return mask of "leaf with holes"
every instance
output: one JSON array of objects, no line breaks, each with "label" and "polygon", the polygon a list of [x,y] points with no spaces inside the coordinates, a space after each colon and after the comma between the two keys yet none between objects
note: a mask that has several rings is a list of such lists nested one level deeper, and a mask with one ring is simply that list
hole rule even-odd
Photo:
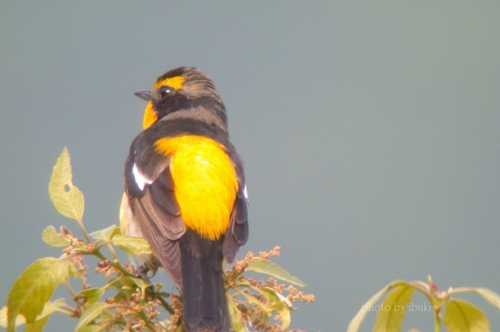
[{"label": "leaf with holes", "polygon": [[85,301],[87,305],[91,305],[95,303],[100,300],[100,299],[106,290],[106,286],[101,288],[90,288],[83,290],[76,294],[73,298],[75,300],[85,299]]},{"label": "leaf with holes", "polygon": [[51,246],[56,247],[65,247],[71,244],[71,240],[64,237],[59,233],[57,231],[53,226],[49,226],[43,231],[42,236],[42,238],[45,243]]},{"label": "leaf with holes", "polygon": [[70,156],[67,148],[65,147],[62,152],[55,165],[53,171],[49,185],[49,195],[57,211],[67,217],[81,222],[83,217],[84,209],[84,195],[72,182],[72,171],[70,161]]}]

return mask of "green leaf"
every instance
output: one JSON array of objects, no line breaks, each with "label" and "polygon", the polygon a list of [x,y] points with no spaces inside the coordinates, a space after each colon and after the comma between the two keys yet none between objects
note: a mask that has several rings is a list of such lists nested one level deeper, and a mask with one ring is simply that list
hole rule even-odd
[{"label": "green leaf", "polygon": [[28,324],[34,322],[37,317],[42,311],[46,302],[50,299],[58,283],[62,283],[67,279],[69,271],[69,265],[67,261],[63,261],[50,257],[46,257],[38,260],[28,267],[14,283],[13,287],[8,297],[7,308],[8,306],[8,332],[15,331],[15,318],[20,314],[24,316]]},{"label": "green leaf", "polygon": [[56,247],[65,247],[70,245],[71,244],[71,240],[63,237],[53,226],[49,226],[43,231],[42,236],[42,238],[45,243],[51,246]]},{"label": "green leaf", "polygon": [[303,281],[296,277],[292,276],[284,269],[278,265],[268,260],[260,260],[260,259],[250,263],[246,269],[246,271],[254,271],[260,273],[266,274],[270,276],[301,287],[306,287],[307,285]]},{"label": "green leaf", "polygon": [[448,332],[490,332],[490,325],[488,320],[484,313],[477,307],[465,301],[454,299],[456,300],[451,300],[446,303],[444,319],[444,324],[446,325]]},{"label": "green leaf", "polygon": [[89,234],[92,238],[96,240],[107,241],[114,237],[116,235],[121,234],[120,229],[120,228],[115,225],[111,225],[111,226],[105,229],[96,231]]},{"label": "green leaf", "polygon": [[404,319],[406,308],[411,299],[414,289],[411,285],[402,285],[390,292],[381,305],[376,317],[376,320],[374,325],[373,332],[399,332],[401,329],[402,323]]},{"label": "green leaf", "polygon": [[115,235],[112,239],[113,244],[118,248],[127,252],[133,255],[150,254],[152,253],[151,248],[148,242],[144,238],[127,236],[125,235]]},{"label": "green leaf", "polygon": [[83,290],[76,294],[75,293],[74,299],[76,300],[84,298],[85,299],[87,304],[91,305],[97,302],[102,296],[106,290],[106,286],[102,288],[91,288]]},{"label": "green leaf", "polygon": [[72,173],[69,153],[66,147],[65,147],[57,161],[56,165],[54,166],[53,171],[49,185],[49,195],[57,211],[67,217],[81,222],[83,217],[84,207],[84,195],[72,182]]},{"label": "green leaf", "polygon": [[374,304],[378,301],[381,296],[393,288],[398,287],[402,285],[406,285],[405,281],[397,280],[385,286],[385,287],[375,294],[364,304],[351,321],[348,327],[347,332],[357,332],[364,318],[368,312],[372,310]]},{"label": "green leaf", "polygon": [[80,318],[75,329],[75,332],[81,332],[85,331],[85,328],[107,308],[111,305],[108,304],[103,302],[97,302],[87,308]]}]

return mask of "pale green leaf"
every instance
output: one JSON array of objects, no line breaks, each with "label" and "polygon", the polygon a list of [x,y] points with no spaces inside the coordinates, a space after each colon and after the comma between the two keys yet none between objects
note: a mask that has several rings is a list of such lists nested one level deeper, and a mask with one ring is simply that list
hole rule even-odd
[{"label": "pale green leaf", "polygon": [[374,304],[378,301],[381,296],[393,288],[398,287],[402,285],[406,285],[405,281],[398,280],[389,284],[375,294],[364,304],[351,321],[348,327],[347,332],[357,332],[364,318],[368,312],[372,310]]},{"label": "pale green leaf", "polygon": [[[7,328],[7,322],[8,308],[9,307],[5,306],[0,310],[0,327]],[[24,317],[20,315],[16,317],[15,321],[15,325],[16,327],[22,325],[26,323],[26,321]]]},{"label": "pale green leaf", "polygon": [[64,298],[60,298],[52,302],[49,302],[51,301],[46,302],[43,310],[41,314],[37,316],[37,320],[40,319],[44,318],[51,315],[53,313],[58,309],[63,307],[66,306],[65,300]]},{"label": "pale green leaf", "polygon": [[140,231],[137,226],[133,219],[132,212],[129,203],[128,195],[124,192],[122,196],[122,200],[120,206],[119,215],[121,235],[122,234],[134,235],[140,233]]},{"label": "pale green leaf", "polygon": [[152,253],[151,248],[148,242],[144,238],[127,236],[125,235],[115,235],[112,239],[113,244],[118,248],[127,252],[133,255],[150,254]]},{"label": "pale green leaf", "polygon": [[471,292],[480,294],[486,300],[492,305],[498,309],[500,309],[500,297],[498,294],[491,290],[486,288],[464,288],[462,289],[456,289],[452,292],[454,293],[465,292]]},{"label": "pale green leaf", "polygon": [[93,232],[89,234],[92,238],[96,240],[107,241],[114,237],[116,235],[121,234],[120,229],[120,228],[115,225],[111,225],[111,226],[102,230],[100,230]]},{"label": "pale green leaf", "polygon": [[282,321],[282,331],[285,331],[288,327],[291,321],[290,314],[290,310],[285,302],[280,301],[279,297],[277,297],[275,292],[264,291],[260,290],[256,290],[260,295],[265,297],[271,303],[267,303],[261,300],[252,294],[250,294],[243,292],[237,292],[246,297],[248,303],[256,305],[263,309],[267,313],[261,317],[266,323],[268,321],[269,317],[273,317],[273,312],[278,312],[280,316],[280,320]]},{"label": "pale green leaf", "polygon": [[273,302],[278,301],[282,302],[291,310],[296,310],[293,306],[292,302],[285,296],[275,291],[274,289],[266,287],[264,287],[260,289],[264,296],[266,296],[269,300]]},{"label": "pale green leaf", "polygon": [[7,326],[7,306],[4,306],[0,311],[0,327],[6,328]]},{"label": "pale green leaf", "polygon": [[406,284],[398,287],[388,294],[382,303],[377,314],[373,330],[373,332],[400,332],[404,318],[407,306],[411,299],[414,289],[412,286]]},{"label": "pale green leaf", "polygon": [[97,302],[87,308],[80,318],[75,329],[75,332],[80,332],[85,331],[85,328],[95,319],[103,312],[103,310],[110,306],[109,304],[102,302]]},{"label": "pale green leaf", "polygon": [[73,266],[69,260],[59,260],[59,264],[55,266],[54,271],[54,277],[56,278],[57,282],[61,284],[66,282],[69,276]]},{"label": "pale green leaf", "polygon": [[245,325],[242,321],[242,316],[240,311],[237,307],[237,306],[234,302],[231,297],[228,297],[228,306],[230,313],[231,321],[231,325],[235,332],[248,332],[248,331]]},{"label": "pale green leaf", "polygon": [[[137,287],[141,289],[141,293],[143,294],[147,294],[146,293],[147,288],[151,287],[151,283],[148,282],[140,278],[134,277],[135,278],[130,277],[124,277],[127,278],[133,279],[132,280]],[[155,289],[155,292],[159,293],[161,288],[160,286],[160,289]]]},{"label": "pale green leaf", "polygon": [[80,271],[72,264],[68,261],[68,274],[69,276],[83,280],[86,278],[85,273],[84,271]]},{"label": "pale green leaf", "polygon": [[477,307],[465,301],[454,299],[456,300],[451,300],[446,303],[444,319],[444,323],[446,326],[448,332],[490,332],[490,325],[488,320],[484,313]]},{"label": "pale green leaf", "polygon": [[[274,310],[272,305],[268,304],[265,303],[255,297],[254,295],[243,292],[239,292],[241,295],[245,296],[249,304],[254,304],[260,307],[266,312],[267,316],[265,317],[262,318],[268,318],[266,317],[268,316],[272,314],[273,310]],[[259,294],[261,293],[260,290],[256,290],[260,293]]]},{"label": "pale green leaf", "polygon": [[270,276],[284,281],[301,287],[306,287],[307,285],[301,280],[297,277],[290,275],[289,272],[284,269],[278,265],[268,260],[260,260],[260,259],[250,263],[246,269],[246,271],[252,271],[269,275]]},{"label": "pale green leaf", "polygon": [[[40,315],[38,315],[34,323],[31,324],[26,327],[25,331],[39,331],[34,328],[43,327],[50,316],[57,309],[62,307],[66,304],[62,298],[56,300],[53,302],[46,302],[42,312]],[[7,329],[7,307],[3,307],[0,311],[0,326]],[[26,324],[26,319],[20,315],[16,317],[16,322],[15,327],[20,326]],[[33,325],[32,328],[28,326]],[[38,323],[38,321],[42,321]]]},{"label": "pale green leaf", "polygon": [[14,319],[19,315],[23,315],[26,319],[27,323],[32,323],[42,311],[46,302],[50,299],[58,283],[65,281],[68,276],[68,262],[59,260],[51,257],[47,257],[38,260],[28,267],[14,283],[13,287],[8,297],[8,331],[14,331]]},{"label": "pale green leaf", "polygon": [[486,288],[476,288],[476,292],[483,296],[488,302],[497,308],[500,309],[500,297],[498,294],[491,290]]},{"label": "pale green leaf", "polygon": [[284,304],[283,307],[278,310],[281,322],[282,322],[281,330],[284,331],[286,331],[290,325],[291,321],[291,317],[290,310]]},{"label": "pale green leaf", "polygon": [[280,319],[282,322],[282,331],[285,331],[289,326],[291,322],[290,310],[293,309],[291,302],[285,297],[281,294],[270,288],[265,287],[260,290],[262,295],[264,295],[271,304],[271,308],[279,313]]},{"label": "pale green leaf", "polygon": [[47,323],[50,317],[50,315],[43,317],[36,320],[32,323],[28,324],[24,330],[24,332],[43,332],[43,329],[44,327]]},{"label": "pale green leaf", "polygon": [[71,240],[63,237],[53,226],[48,226],[43,232],[42,234],[42,238],[45,243],[53,247],[65,247],[70,245],[71,244]]},{"label": "pale green leaf", "polygon": [[[152,286],[154,287],[153,291],[156,293],[161,293],[162,289],[163,289],[164,285],[163,283],[156,283]],[[137,278],[135,279],[139,279],[141,280],[143,279]]]},{"label": "pale green leaf", "polygon": [[88,325],[78,331],[81,332],[99,332],[104,330],[104,328],[103,326],[95,325]]},{"label": "pale green leaf", "polygon": [[72,173],[70,161],[70,156],[67,148],[64,148],[53,169],[53,171],[49,185],[49,195],[57,211],[67,217],[81,222],[84,210],[84,195],[72,182]]},{"label": "pale green leaf", "polygon": [[[140,278],[127,276],[127,277],[118,278],[111,280],[107,283],[106,288],[112,287],[115,288],[124,294],[128,298],[136,292],[137,287],[141,289],[141,294],[145,295],[147,293],[146,289],[152,286],[150,283]],[[161,287],[154,289],[155,293],[160,293]]]},{"label": "pale green leaf", "polygon": [[74,296],[74,299],[80,299],[84,298],[89,306],[99,301],[104,294],[108,288],[115,288],[121,291],[123,291],[129,296],[135,292],[136,287],[140,287],[142,294],[146,294],[146,289],[152,285],[146,281],[145,281],[140,278],[130,277],[126,277],[116,278],[108,280],[105,286],[101,288],[91,288],[81,291]]}]

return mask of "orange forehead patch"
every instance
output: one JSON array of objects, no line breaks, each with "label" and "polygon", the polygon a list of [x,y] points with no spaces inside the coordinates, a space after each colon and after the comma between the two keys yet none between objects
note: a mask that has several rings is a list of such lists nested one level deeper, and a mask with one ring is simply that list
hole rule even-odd
[{"label": "orange forehead patch", "polygon": [[172,77],[157,81],[152,88],[155,89],[161,86],[168,86],[173,88],[176,90],[181,90],[186,79],[182,76],[174,76],[176,77]]}]

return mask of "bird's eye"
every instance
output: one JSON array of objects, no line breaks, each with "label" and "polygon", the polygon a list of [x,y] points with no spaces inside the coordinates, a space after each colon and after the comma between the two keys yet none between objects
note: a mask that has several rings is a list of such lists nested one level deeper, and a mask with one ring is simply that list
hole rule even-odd
[{"label": "bird's eye", "polygon": [[170,87],[166,86],[167,87],[162,87],[160,90],[160,97],[163,98],[172,93],[173,91],[174,90]]}]

